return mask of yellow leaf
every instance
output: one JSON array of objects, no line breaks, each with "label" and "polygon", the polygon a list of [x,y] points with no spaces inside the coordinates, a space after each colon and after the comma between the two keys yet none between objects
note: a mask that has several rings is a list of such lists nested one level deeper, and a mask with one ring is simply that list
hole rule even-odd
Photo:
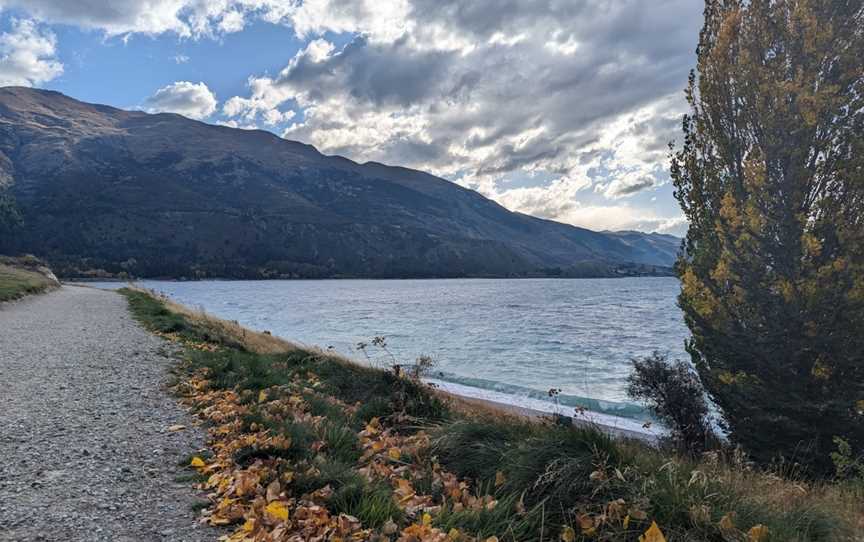
[{"label": "yellow leaf", "polygon": [[735,530],[734,520],[734,516],[731,512],[724,515],[719,522],[719,526],[722,531],[730,531]]},{"label": "yellow leaf", "polygon": [[505,482],[505,477],[502,471],[497,471],[496,473],[495,482],[495,486],[498,487],[502,486]]},{"label": "yellow leaf", "polygon": [[261,390],[259,393],[258,398],[258,402],[261,403],[265,402],[268,399],[267,394],[265,390]]},{"label": "yellow leaf", "polygon": [[288,519],[289,513],[288,509],[285,503],[281,501],[274,501],[266,506],[265,511],[276,519],[284,521]]},{"label": "yellow leaf", "polygon": [[190,462],[190,466],[196,468],[201,468],[206,466],[205,462],[199,457],[198,456],[194,456]]},{"label": "yellow leaf", "polygon": [[254,530],[255,526],[255,520],[253,519],[247,519],[244,523],[242,527],[243,531],[248,532],[250,532]]},{"label": "yellow leaf", "polygon": [[748,533],[748,542],[765,542],[768,538],[769,533],[769,529],[765,526],[761,524],[757,524],[749,529]]},{"label": "yellow leaf", "polygon": [[401,450],[397,447],[393,447],[388,450],[388,454],[389,458],[395,461],[400,459],[401,457]]},{"label": "yellow leaf", "polygon": [[647,512],[637,508],[633,508],[628,512],[632,519],[643,520],[647,519]]},{"label": "yellow leaf", "polygon": [[422,517],[422,524],[426,526],[427,526],[431,525],[432,521],[432,516],[428,513],[424,513]]},{"label": "yellow leaf", "polygon": [[622,525],[625,530],[629,528],[630,519],[630,515],[628,513],[624,518],[622,522]]},{"label": "yellow leaf", "polygon": [[461,534],[459,530],[455,528],[451,528],[449,532],[448,533],[448,539],[452,541],[458,541],[461,536]]},{"label": "yellow leaf", "polygon": [[651,525],[645,533],[638,538],[639,542],[667,542],[662,532],[659,528],[656,523],[652,521]]},{"label": "yellow leaf", "polygon": [[560,539],[564,542],[574,542],[576,537],[575,530],[568,526],[565,526],[561,532]]}]

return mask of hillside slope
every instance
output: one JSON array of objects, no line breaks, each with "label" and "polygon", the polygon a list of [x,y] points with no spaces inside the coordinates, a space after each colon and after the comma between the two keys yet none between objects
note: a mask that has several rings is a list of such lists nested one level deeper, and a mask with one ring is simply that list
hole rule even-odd
[{"label": "hillside slope", "polygon": [[601,233],[511,212],[476,192],[419,171],[322,155],[314,147],[280,138],[268,132],[241,130],[206,124],[172,114],[151,114],[83,103],[56,92],[13,87],[0,88],[0,185],[15,198],[24,226],[0,240],[0,250],[34,253],[46,259],[60,275],[73,276],[95,268],[147,277],[332,277],[529,276],[536,275],[599,276],[668,272],[677,249],[677,239],[659,237],[647,243],[640,233],[617,234]]}]

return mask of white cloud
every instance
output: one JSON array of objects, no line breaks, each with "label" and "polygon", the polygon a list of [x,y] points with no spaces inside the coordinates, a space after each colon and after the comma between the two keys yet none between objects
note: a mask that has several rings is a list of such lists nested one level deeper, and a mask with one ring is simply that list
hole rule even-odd
[{"label": "white cloud", "polygon": [[183,37],[200,37],[242,31],[250,19],[262,18],[272,22],[279,22],[287,15],[292,4],[286,0],[93,0],[86,1],[67,0],[0,0],[0,8],[13,8],[22,10],[32,17],[44,22],[66,24],[102,31],[110,37],[135,33],[156,34],[171,32]]},{"label": "white cloud", "polygon": [[[286,16],[299,36],[312,40],[275,76],[251,77],[249,95],[230,98],[222,111],[233,120],[266,124],[271,112],[289,100],[303,111],[303,121],[289,126],[282,135],[314,144],[326,153],[343,154],[359,161],[373,160],[424,169],[474,188],[511,209],[565,221],[582,219],[598,200],[624,223],[660,224],[669,218],[660,213],[641,213],[613,202],[668,183],[666,143],[675,136],[684,108],[683,93],[701,18],[700,8],[688,0],[658,0],[660,6],[629,0],[611,4],[601,0],[582,0],[576,5],[535,0],[478,0],[470,5],[451,0],[306,0],[289,9]],[[508,189],[502,179],[515,176],[555,179],[527,188]],[[321,37],[328,33],[355,33],[355,39],[339,51]]]},{"label": "white cloud", "polygon": [[173,58],[176,64],[184,64],[189,62],[190,58],[189,56],[182,54],[178,54],[173,57]]},{"label": "white cloud", "polygon": [[683,215],[665,216],[660,216],[650,210],[623,205],[591,205],[583,206],[577,205],[556,219],[580,226],[595,230],[631,230],[664,233],[682,236],[686,233],[687,225],[686,219]]},{"label": "white cloud", "polygon": [[170,112],[180,114],[193,119],[203,119],[214,113],[218,102],[215,96],[210,90],[205,83],[194,83],[186,81],[179,81],[159,89],[145,101],[145,109],[150,112]]},{"label": "white cloud", "polygon": [[53,33],[47,30],[41,30],[33,20],[13,20],[11,30],[0,35],[0,85],[34,86],[52,80],[63,73],[63,65],[56,57],[56,39]]}]

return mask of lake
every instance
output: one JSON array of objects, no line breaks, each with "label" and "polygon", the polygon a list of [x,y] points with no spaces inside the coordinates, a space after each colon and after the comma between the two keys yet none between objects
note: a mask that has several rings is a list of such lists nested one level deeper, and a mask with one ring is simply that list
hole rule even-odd
[{"label": "lake", "polygon": [[[626,399],[625,384],[631,357],[647,355],[656,350],[673,357],[685,359],[684,342],[688,332],[676,303],[680,283],[675,278],[623,278],[617,279],[493,279],[390,280],[205,281],[194,282],[140,281],[140,285],[163,293],[181,303],[258,330],[264,330],[302,344],[333,350],[363,362],[385,366],[393,363],[389,354],[371,345],[372,337],[385,336],[387,350],[402,363],[411,363],[420,355],[430,356],[437,362],[430,379],[444,388],[467,395],[531,407],[548,406],[548,389],[560,388],[560,410],[580,405],[593,411],[644,420],[644,410]],[[361,341],[369,344],[364,353],[356,347]],[[98,283],[102,287],[119,287],[119,283]]]}]

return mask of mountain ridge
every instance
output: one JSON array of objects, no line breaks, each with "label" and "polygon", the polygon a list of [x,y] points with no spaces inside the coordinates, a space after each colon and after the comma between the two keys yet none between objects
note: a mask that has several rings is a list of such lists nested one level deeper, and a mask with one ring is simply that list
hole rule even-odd
[{"label": "mountain ridge", "polygon": [[81,102],[57,92],[17,87],[0,87],[0,185],[16,199],[25,226],[0,241],[0,250],[32,252],[44,258],[63,276],[83,276],[95,270],[146,277],[303,278],[346,277],[565,276],[616,276],[634,274],[669,274],[680,241],[636,232],[598,232],[514,212],[472,190],[421,171],[374,162],[358,163],[344,157],[323,155],[311,145],[284,139],[263,130],[242,130],[199,122],[173,113],[152,114]]}]

